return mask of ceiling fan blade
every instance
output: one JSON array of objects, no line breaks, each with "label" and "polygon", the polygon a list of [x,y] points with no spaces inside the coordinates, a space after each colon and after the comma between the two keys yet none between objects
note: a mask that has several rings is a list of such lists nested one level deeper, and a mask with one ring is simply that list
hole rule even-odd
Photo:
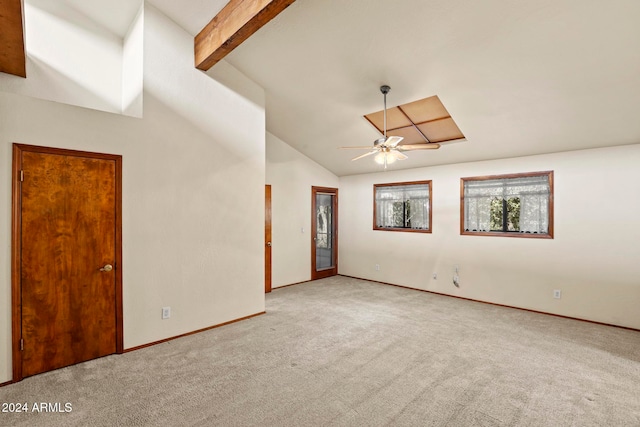
[{"label": "ceiling fan blade", "polygon": [[399,160],[404,160],[408,158],[408,156],[407,156],[402,153],[396,150],[395,155],[398,161]]},{"label": "ceiling fan blade", "polygon": [[[364,154],[354,158],[351,160],[354,161],[363,158],[370,155],[375,154],[379,152],[379,150],[374,150],[372,151]],[[371,148],[370,146],[369,148]]]},{"label": "ceiling fan blade", "polygon": [[353,146],[339,147],[339,149],[372,149],[373,147],[369,145],[370,146]]},{"label": "ceiling fan blade", "polygon": [[432,149],[436,149],[440,148],[440,144],[428,143],[424,143],[426,144],[412,144],[400,145],[395,148],[402,151],[421,150]]},{"label": "ceiling fan blade", "polygon": [[385,142],[386,147],[387,146],[393,148],[397,146],[404,138],[399,136],[388,136]]}]

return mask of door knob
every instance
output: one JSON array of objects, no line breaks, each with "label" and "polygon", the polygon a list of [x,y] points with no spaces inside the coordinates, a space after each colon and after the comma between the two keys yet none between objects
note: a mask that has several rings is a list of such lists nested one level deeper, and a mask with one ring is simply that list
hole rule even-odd
[{"label": "door knob", "polygon": [[107,263],[104,267],[100,268],[100,271],[107,272],[108,272],[112,271],[113,267],[112,265],[108,264]]},{"label": "door knob", "polygon": [[269,248],[270,246],[271,248],[272,244],[271,242],[267,242],[266,244]]}]

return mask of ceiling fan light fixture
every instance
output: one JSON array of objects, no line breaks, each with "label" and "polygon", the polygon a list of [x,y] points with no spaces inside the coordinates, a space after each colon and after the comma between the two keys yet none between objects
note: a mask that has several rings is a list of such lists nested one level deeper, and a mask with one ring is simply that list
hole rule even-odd
[{"label": "ceiling fan light fixture", "polygon": [[378,154],[374,157],[374,161],[378,164],[383,165],[391,164],[398,160],[397,152],[395,151],[382,151]]},{"label": "ceiling fan light fixture", "polygon": [[400,157],[402,156],[402,154],[395,150],[392,150],[387,153],[387,163],[392,163],[396,161],[396,160],[400,160],[404,157]]}]

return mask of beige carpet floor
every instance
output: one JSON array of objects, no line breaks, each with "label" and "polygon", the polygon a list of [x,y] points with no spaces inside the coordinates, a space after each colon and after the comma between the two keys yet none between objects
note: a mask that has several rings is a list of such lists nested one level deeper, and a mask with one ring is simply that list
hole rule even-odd
[{"label": "beige carpet floor", "polygon": [[0,426],[435,426],[640,426],[640,332],[445,297],[340,276],[275,290],[267,297],[267,314],[123,355],[114,355],[29,378],[0,389],[0,402],[45,402],[72,403],[71,413],[0,413]]}]

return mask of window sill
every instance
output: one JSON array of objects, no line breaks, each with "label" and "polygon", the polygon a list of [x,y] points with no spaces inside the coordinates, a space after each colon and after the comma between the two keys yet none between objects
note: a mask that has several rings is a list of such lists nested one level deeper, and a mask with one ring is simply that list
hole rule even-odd
[{"label": "window sill", "polygon": [[393,228],[375,227],[374,225],[373,230],[376,231],[387,231],[400,232],[421,233],[426,233],[431,234],[433,230],[429,229],[422,229],[400,228]]},{"label": "window sill", "polygon": [[467,231],[461,230],[460,234],[463,235],[488,236],[499,237],[506,237],[525,238],[548,239],[553,239],[553,235],[551,232],[546,234],[538,233],[511,232],[494,232],[472,231]]}]

